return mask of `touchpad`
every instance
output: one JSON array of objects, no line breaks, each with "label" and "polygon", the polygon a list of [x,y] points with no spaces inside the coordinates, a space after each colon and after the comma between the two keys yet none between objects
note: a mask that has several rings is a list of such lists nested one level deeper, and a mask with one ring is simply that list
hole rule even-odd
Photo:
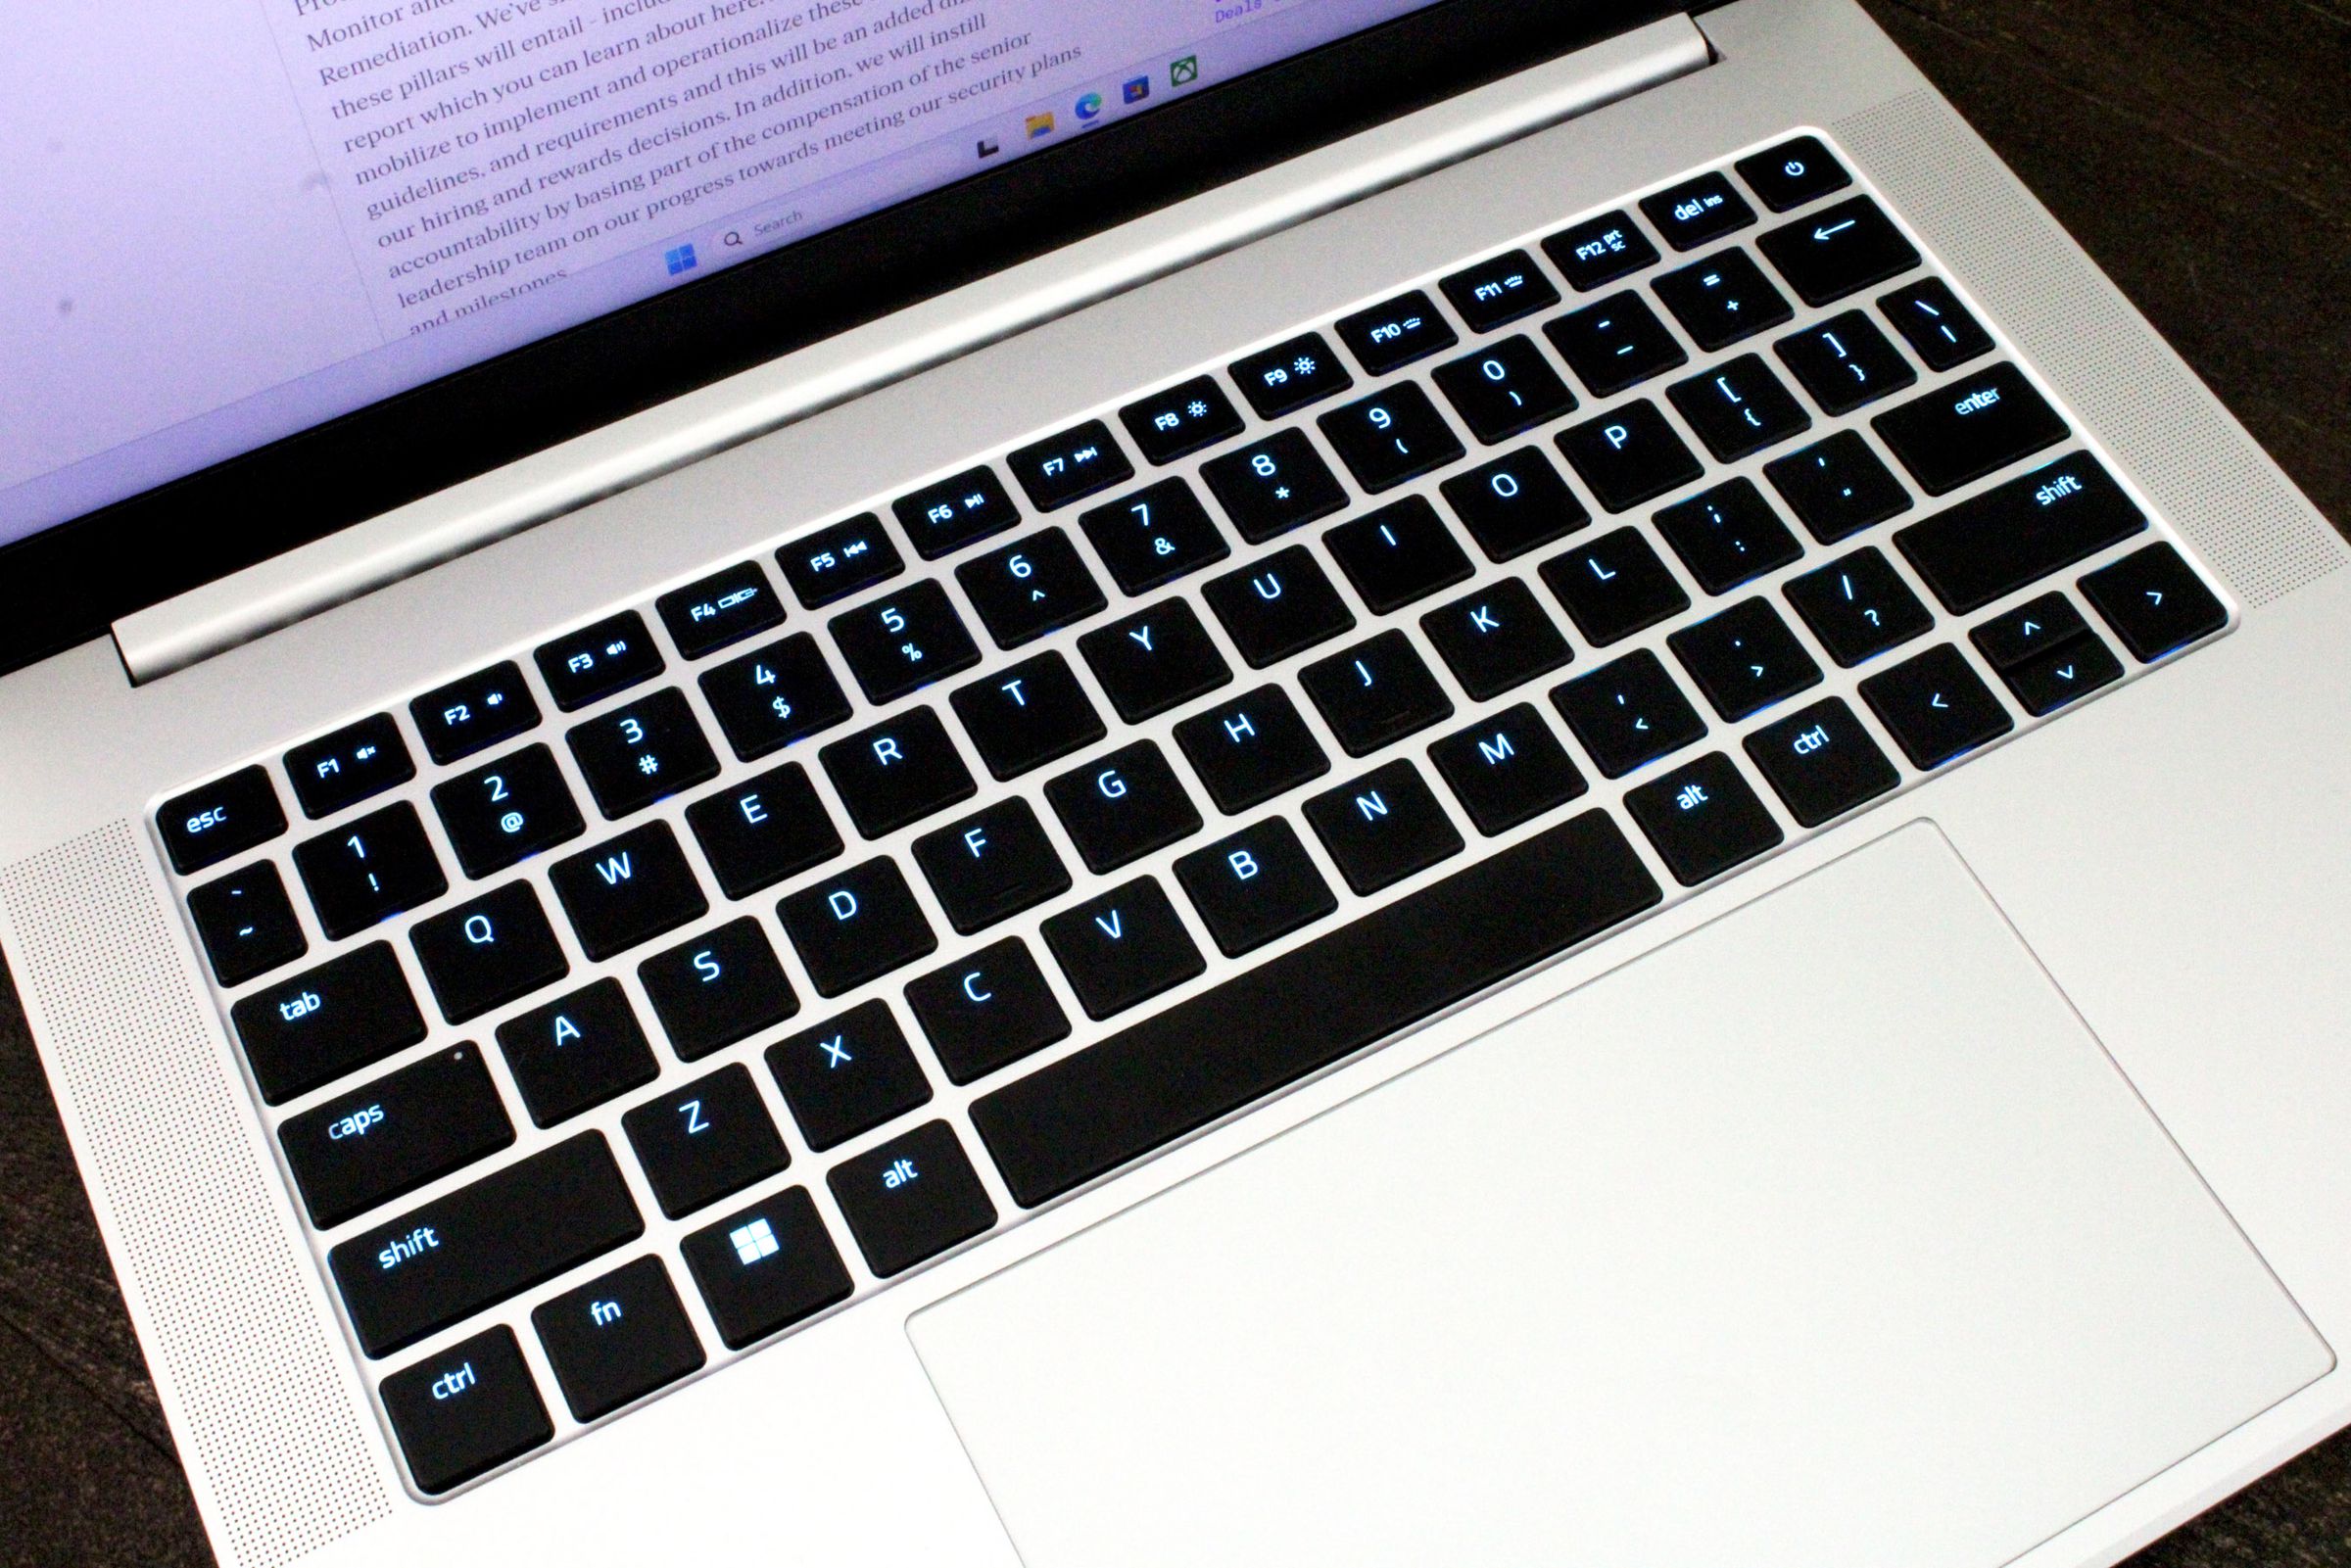
[{"label": "touchpad", "polygon": [[1936,828],[1916,824],[912,1317],[909,1333],[1029,1568],[1338,1564],[1880,1565],[1983,1568],[2005,1562],[2329,1369],[2333,1359]]}]

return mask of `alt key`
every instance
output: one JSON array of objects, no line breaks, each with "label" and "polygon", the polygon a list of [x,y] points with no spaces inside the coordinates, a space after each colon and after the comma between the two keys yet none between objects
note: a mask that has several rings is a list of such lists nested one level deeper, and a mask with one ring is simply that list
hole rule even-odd
[{"label": "alt key", "polygon": [[827,1181],[873,1272],[882,1279],[893,1276],[993,1226],[998,1214],[947,1122],[935,1119],[832,1169]]}]

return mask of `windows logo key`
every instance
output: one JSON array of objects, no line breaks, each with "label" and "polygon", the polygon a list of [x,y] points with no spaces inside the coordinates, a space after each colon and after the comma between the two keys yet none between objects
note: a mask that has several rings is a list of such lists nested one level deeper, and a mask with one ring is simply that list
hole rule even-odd
[{"label": "windows logo key", "polygon": [[669,275],[675,276],[693,269],[699,263],[693,244],[684,244],[669,249],[664,253],[663,260]]},{"label": "windows logo key", "polygon": [[747,1265],[776,1255],[781,1247],[768,1218],[759,1217],[729,1232],[729,1238],[741,1261]]}]

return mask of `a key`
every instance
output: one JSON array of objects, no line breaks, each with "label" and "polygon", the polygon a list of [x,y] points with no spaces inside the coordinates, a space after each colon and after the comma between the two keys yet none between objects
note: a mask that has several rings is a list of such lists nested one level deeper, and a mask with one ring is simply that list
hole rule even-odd
[{"label": "a key", "polygon": [[549,879],[588,958],[599,962],[700,917],[709,907],[668,823],[656,820],[552,865]]},{"label": "a key", "polygon": [[1897,531],[1894,540],[1932,592],[1953,612],[1965,614],[2147,529],[2145,516],[2092,455],[2078,451]]},{"label": "a key", "polygon": [[1677,880],[1694,887],[1779,845],[1786,836],[1728,755],[1714,751],[1684,764],[1627,792],[1624,802]]},{"label": "a key", "polygon": [[572,711],[659,675],[666,665],[642,618],[635,611],[624,611],[537,647],[534,656],[542,677],[559,709]]},{"label": "a key", "polygon": [[1349,501],[1345,491],[1301,429],[1288,428],[1202,464],[1200,474],[1238,532],[1249,543],[1260,543],[1343,508]]},{"label": "a key", "polygon": [[1572,410],[1577,404],[1564,380],[1552,368],[1530,337],[1517,335],[1491,344],[1477,353],[1437,367],[1432,378],[1478,440],[1489,446]]},{"label": "a key", "polygon": [[440,1495],[552,1441],[553,1430],[511,1329],[502,1325],[485,1331],[384,1379],[379,1391],[415,1486],[427,1495]]},{"label": "a key", "polygon": [[1425,293],[1415,290],[1337,320],[1334,327],[1339,337],[1368,374],[1377,377],[1455,345],[1459,338]]},{"label": "a key", "polygon": [[469,1043],[444,1050],[288,1119],[278,1128],[278,1139],[314,1227],[326,1230],[514,1143],[514,1133],[476,1046]]},{"label": "a key", "polygon": [[1373,614],[1384,614],[1468,578],[1473,570],[1466,555],[1425,497],[1414,496],[1325,531],[1324,544]]},{"label": "a key", "polygon": [[443,1015],[452,1023],[462,1022],[557,981],[570,970],[533,887],[525,880],[500,887],[417,924],[411,932],[411,945]]},{"label": "a key", "polygon": [[1656,263],[1660,254],[1625,212],[1617,211],[1584,221],[1543,240],[1543,250],[1577,293],[1588,293]]},{"label": "a key", "polygon": [[1450,716],[1454,707],[1403,632],[1391,629],[1302,669],[1298,680],[1349,755],[1361,756]]},{"label": "a key", "polygon": [[1069,1036],[1072,1025],[1025,944],[1018,937],[1007,937],[907,984],[906,998],[949,1081],[962,1086]]},{"label": "a key", "polygon": [[2110,648],[2093,634],[2084,634],[2071,641],[2028,661],[2001,672],[2004,681],[2025,710],[2036,717],[2043,716],[2121,678],[2124,670]]},{"label": "a key", "polygon": [[1161,466],[1241,432],[1243,420],[1214,377],[1203,374],[1128,404],[1120,409],[1121,419],[1146,459]]},{"label": "a key", "polygon": [[1997,616],[1970,631],[1971,640],[1993,669],[2005,671],[2037,657],[2087,631],[2087,624],[2064,594],[2052,591]]},{"label": "a key", "polygon": [[1850,185],[1851,177],[1815,136],[1800,136],[1739,161],[1733,166],[1746,184],[1775,213],[1786,212]]},{"label": "a key", "polygon": [[1432,744],[1428,754],[1478,831],[1491,837],[1584,794],[1589,784],[1533,706],[1522,701]]},{"label": "a key", "polygon": [[1691,602],[1685,591],[1637,529],[1620,528],[1543,564],[1541,574],[1587,641],[1597,647],[1610,644],[1686,609]]},{"label": "a key", "polygon": [[1676,251],[1688,251],[1754,223],[1754,212],[1721,172],[1711,170],[1640,200],[1642,213]]},{"label": "a key", "polygon": [[1472,331],[1483,333],[1557,304],[1560,295],[1525,251],[1515,250],[1483,261],[1442,279],[1441,287],[1450,303]]},{"label": "a key", "polygon": [[878,998],[768,1047],[764,1058],[792,1116],[812,1150],[828,1150],[914,1110],[932,1099],[932,1089],[889,1007]]},{"label": "a key", "polygon": [[1644,648],[1552,690],[1552,700],[1584,749],[1606,778],[1618,778],[1703,737],[1705,726],[1654,653]]},{"label": "a key", "polygon": [[787,614],[781,599],[756,561],[744,561],[660,596],[655,606],[681,655],[694,660],[781,623]]},{"label": "a key", "polygon": [[248,995],[231,1009],[231,1021],[264,1104],[274,1106],[360,1069],[425,1038],[426,1027],[391,945],[377,940]]},{"label": "a key", "polygon": [[1917,375],[1881,331],[1859,310],[1849,310],[1820,324],[1778,341],[1774,352],[1820,406],[1831,415],[1841,415],[1916,383]]},{"label": "a key", "polygon": [[1041,931],[1087,1017],[1098,1020],[1135,1006],[1204,972],[1206,964],[1157,880],[1145,876],[1093,897],[1043,922]]},{"label": "a key", "polygon": [[875,839],[976,794],[978,786],[938,717],[928,707],[919,707],[823,747],[818,756],[861,835]]},{"label": "a key", "polygon": [[1350,630],[1356,622],[1322,569],[1304,546],[1292,546],[1205,584],[1202,594],[1246,661],[1255,668],[1262,668]]},{"label": "a key", "polygon": [[1874,546],[1857,550],[1818,570],[1790,580],[1784,588],[1785,595],[1839,665],[1849,668],[1929,631],[1934,618]]},{"label": "a key", "polygon": [[950,702],[993,778],[1006,781],[1095,742],[1106,734],[1105,726],[1060,652],[1046,652],[999,671],[952,693]]},{"label": "a key", "polygon": [[601,814],[614,821],[716,776],[719,763],[682,692],[673,688],[657,691],[571,728],[565,736]]},{"label": "a key", "polygon": [[1471,698],[1482,701],[1568,663],[1572,656],[1570,646],[1522,580],[1508,577],[1421,617],[1420,628]]},{"label": "a key", "polygon": [[795,1186],[770,1196],[685,1237],[680,1249],[723,1343],[738,1351],[850,1297],[854,1286],[806,1190]]},{"label": "a key", "polygon": [[702,672],[699,685],[735,754],[747,762],[790,743],[846,721],[852,709],[813,637],[802,632]]},{"label": "a key", "polygon": [[1716,596],[1793,561],[1801,554],[1801,546],[1751,480],[1742,477],[1660,510],[1655,517],[1656,527],[1703,589]]},{"label": "a key", "polygon": [[789,1155],[745,1067],[733,1063],[705,1076],[672,1088],[663,1096],[626,1112],[621,1123],[664,1215],[675,1219],[744,1189],[786,1167]]},{"label": "a key", "polygon": [[413,698],[408,709],[429,755],[436,764],[450,764],[537,727],[543,716],[517,666],[507,660]]},{"label": "a key", "polygon": [[724,894],[736,900],[840,855],[844,845],[801,765],[792,763],[746,780],[688,807],[685,817]]},{"label": "a key", "polygon": [[1050,529],[976,557],[956,568],[956,577],[998,647],[1012,648],[1100,611],[1108,602],[1068,538],[1060,529]]},{"label": "a key", "polygon": [[220,986],[233,987],[305,955],[310,946],[274,865],[264,860],[223,876],[189,892],[188,910]]},{"label": "a key", "polygon": [[1008,453],[1005,461],[1032,504],[1040,511],[1050,511],[1131,478],[1134,469],[1102,420],[1094,419]]},{"label": "a key", "polygon": [[866,512],[802,536],[776,551],[778,563],[799,602],[807,609],[816,610],[902,573],[905,561],[878,515]]},{"label": "a key", "polygon": [[1727,463],[1798,435],[1811,426],[1811,419],[1759,356],[1751,353],[1667,388],[1667,397],[1712,453]]},{"label": "a key", "polygon": [[1083,635],[1077,645],[1122,719],[1134,724],[1184,703],[1231,682],[1232,672],[1186,600],[1170,599]]},{"label": "a key", "polygon": [[659,1067],[619,982],[606,978],[499,1024],[496,1034],[512,1078],[535,1126],[552,1126],[655,1078]]},{"label": "a key", "polygon": [[284,760],[287,774],[307,817],[320,819],[414,778],[414,762],[390,714],[377,714],[288,750]]},{"label": "a key", "polygon": [[1135,596],[1227,557],[1231,548],[1184,479],[1171,476],[1135,493],[1092,508],[1080,515],[1080,524],[1125,594]]},{"label": "a key", "polygon": [[639,967],[639,978],[676,1056],[693,1062],[773,1026],[798,1013],[799,1003],[768,940],[755,921],[744,916],[645,960]]},{"label": "a key", "polygon": [[1643,401],[1624,405],[1611,413],[1568,428],[1556,439],[1562,453],[1607,511],[1620,513],[1702,478],[1703,466],[1652,402]]},{"label": "a key", "polygon": [[983,464],[927,486],[892,502],[892,512],[923,559],[936,559],[982,539],[1009,530],[1020,521],[1020,513],[991,468]]},{"label": "a key", "polygon": [[1721,717],[1736,722],[1820,683],[1822,676],[1818,667],[1765,599],[1752,597],[1669,637],[1668,643],[1697,686]]},{"label": "a key", "polygon": [[1817,541],[1832,545],[1907,510],[1913,504],[1907,492],[1858,433],[1841,430],[1820,442],[1766,463],[1763,473]]},{"label": "a key", "polygon": [[1546,545],[1590,524],[1590,514],[1540,450],[1527,446],[1444,481],[1440,487],[1445,499],[1488,558],[1500,563]]},{"label": "a key", "polygon": [[1050,781],[1044,794],[1090,871],[1102,875],[1199,831],[1203,820],[1156,743],[1140,739]]},{"label": "a key", "polygon": [[897,866],[885,856],[848,869],[783,899],[778,915],[820,996],[836,996],[927,956],[936,948],[936,938]]},{"label": "a key", "polygon": [[2224,628],[2228,610],[2171,545],[2157,542],[2081,579],[2080,588],[2138,661],[2147,664]]},{"label": "a key", "polygon": [[1816,211],[1797,221],[1761,234],[1756,244],[1793,288],[1809,306],[1824,306],[1917,267],[1920,255],[1869,196],[1857,195]]},{"label": "a key", "polygon": [[1174,736],[1222,812],[1240,813],[1328,771],[1329,762],[1283,689],[1268,685],[1176,724]]},{"label": "a key", "polygon": [[827,1182],[868,1264],[877,1277],[888,1279],[993,1227],[998,1215],[947,1121],[935,1119],[832,1168]]},{"label": "a key", "polygon": [[1713,352],[1792,319],[1793,309],[1744,250],[1734,248],[1696,263],[1661,274],[1653,282],[1658,296],[1701,349]]},{"label": "a key", "polygon": [[533,1309],[532,1324],[572,1415],[581,1423],[597,1420],[700,1368],[707,1360],[660,1258],[648,1255],[552,1299]]},{"label": "a key", "polygon": [[403,802],[384,807],[297,845],[292,856],[326,936],[340,939],[442,895],[448,884],[413,806]]},{"label": "a key", "polygon": [[1928,494],[1942,496],[2068,439],[2071,428],[2013,364],[2003,361],[1946,384],[1872,418],[1873,428]]},{"label": "a key", "polygon": [[892,594],[837,616],[829,623],[836,644],[870,701],[882,705],[978,663],[980,652],[939,584],[928,580],[907,584]]},{"label": "a key", "polygon": [[1687,362],[1687,353],[1639,295],[1628,290],[1545,323],[1545,333],[1594,398],[1605,399]]},{"label": "a key", "polygon": [[1944,642],[1860,683],[1861,694],[1915,766],[1929,771],[2010,732],[2015,722],[1955,647]]},{"label": "a key", "polygon": [[1237,957],[1324,917],[1336,909],[1336,900],[1288,821],[1275,816],[1176,859],[1175,873],[1221,951]]},{"label": "a key", "polygon": [[1931,370],[1946,370],[1992,350],[1993,340],[1942,278],[1926,277],[1879,299],[1879,308]]},{"label": "a key", "polygon": [[1232,362],[1228,373],[1261,418],[1273,419],[1352,387],[1353,378],[1319,335],[1309,332]]},{"label": "a key", "polygon": [[967,935],[1059,895],[1072,885],[1072,879],[1027,800],[1013,796],[915,839],[914,856],[955,930]]},{"label": "a key", "polygon": [[1798,823],[1806,828],[1817,827],[1894,789],[1899,781],[1897,772],[1844,700],[1831,696],[1751,733],[1744,742],[1745,748]]},{"label": "a key", "polygon": [[1383,492],[1462,457],[1464,448],[1425,394],[1415,382],[1404,381],[1321,415],[1317,423],[1357,481],[1369,493]]},{"label": "a key", "polygon": [[1461,852],[1465,843],[1411,762],[1400,758],[1351,783],[1306,800],[1304,813],[1350,887],[1359,894],[1373,893]]},{"label": "a key", "polygon": [[552,752],[544,743],[537,743],[435,786],[431,798],[461,868],[469,879],[483,879],[584,832],[585,824]]}]

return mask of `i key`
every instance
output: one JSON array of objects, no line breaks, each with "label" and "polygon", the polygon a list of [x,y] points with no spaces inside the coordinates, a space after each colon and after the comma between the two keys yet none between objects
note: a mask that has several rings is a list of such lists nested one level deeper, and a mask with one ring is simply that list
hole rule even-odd
[{"label": "i key", "polygon": [[448,885],[413,806],[401,802],[378,810],[296,846],[293,858],[326,936],[338,940],[441,895]]},{"label": "i key", "polygon": [[1418,384],[1405,380],[1369,397],[1320,415],[1319,427],[1360,484],[1372,494],[1384,491],[1460,458],[1465,450]]},{"label": "i key", "polygon": [[1414,495],[1361,518],[1331,527],[1323,541],[1372,613],[1384,614],[1470,577],[1473,567],[1427,499]]}]

